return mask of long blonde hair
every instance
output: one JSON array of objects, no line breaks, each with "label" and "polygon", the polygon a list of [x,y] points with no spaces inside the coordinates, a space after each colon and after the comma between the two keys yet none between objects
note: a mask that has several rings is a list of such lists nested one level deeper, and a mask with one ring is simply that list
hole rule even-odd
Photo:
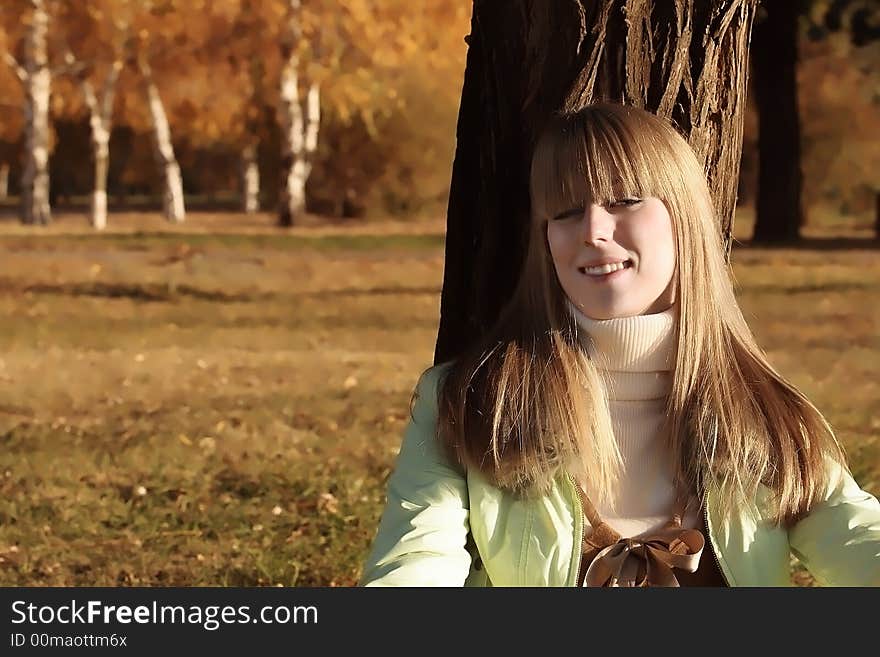
[{"label": "long blonde hair", "polygon": [[563,470],[593,482],[602,502],[613,504],[622,464],[613,433],[603,372],[589,356],[555,273],[546,236],[547,221],[561,211],[584,204],[635,196],[661,198],[670,213],[677,253],[676,356],[663,433],[674,457],[676,481],[703,499],[709,487],[717,487],[723,514],[752,499],[762,483],[772,490],[772,518],[790,525],[822,497],[828,484],[827,457],[845,463],[843,452],[828,423],[814,405],[771,366],[752,334],[737,303],[705,175],[688,143],[669,123],[643,110],[619,105],[596,104],[576,112],[554,115],[538,139],[532,159],[530,183],[532,218],[526,255],[519,283],[490,332],[450,364],[439,390],[439,436],[450,455],[466,468],[475,468],[494,485],[522,495],[545,493]]}]

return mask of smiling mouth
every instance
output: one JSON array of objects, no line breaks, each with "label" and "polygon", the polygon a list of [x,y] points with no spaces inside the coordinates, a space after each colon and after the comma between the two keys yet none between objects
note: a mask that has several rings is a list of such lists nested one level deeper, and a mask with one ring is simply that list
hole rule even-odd
[{"label": "smiling mouth", "polygon": [[631,260],[627,260],[621,263],[601,265],[593,267],[579,267],[578,270],[581,274],[599,277],[603,276],[626,269],[631,268],[633,264]]}]

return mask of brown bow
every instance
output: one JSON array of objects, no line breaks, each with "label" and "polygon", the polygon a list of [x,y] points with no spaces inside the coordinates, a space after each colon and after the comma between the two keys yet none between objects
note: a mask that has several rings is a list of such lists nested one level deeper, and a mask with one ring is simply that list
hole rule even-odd
[{"label": "brown bow", "polygon": [[672,570],[676,568],[692,573],[696,572],[705,543],[703,535],[698,529],[682,529],[681,521],[686,505],[686,497],[680,494],[676,502],[676,511],[670,521],[659,530],[644,533],[632,538],[624,538],[602,520],[583,488],[578,483],[578,490],[584,513],[594,530],[584,538],[582,547],[583,561],[589,565],[583,577],[588,587],[678,587],[679,583]]},{"label": "brown bow", "polygon": [[585,575],[586,585],[590,587],[679,587],[678,582],[673,572],[674,567],[691,573],[697,570],[704,545],[704,537],[700,531],[693,529],[685,529],[671,520],[667,525],[655,532],[643,534],[632,538],[621,538],[614,542],[603,546],[595,543],[604,543],[601,538],[607,538],[606,532],[594,532],[590,538],[599,539],[594,541],[585,540],[589,545],[588,551],[595,553]]}]

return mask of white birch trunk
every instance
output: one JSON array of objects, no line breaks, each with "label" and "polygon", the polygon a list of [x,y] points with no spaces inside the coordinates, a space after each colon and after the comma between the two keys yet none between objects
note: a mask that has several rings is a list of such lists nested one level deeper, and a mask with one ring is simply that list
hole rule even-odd
[{"label": "white birch trunk", "polygon": [[90,113],[91,144],[94,166],[94,178],[91,204],[90,223],[97,230],[103,230],[107,224],[107,180],[109,168],[109,144],[112,127],[112,114],[115,85],[122,67],[122,61],[116,61],[104,81],[102,97],[98,99],[90,82],[85,78],[82,83],[83,90]]},{"label": "white birch trunk", "polygon": [[257,147],[255,143],[249,143],[243,148],[241,156],[242,211],[248,214],[252,214],[259,211],[260,174],[257,158]]},{"label": "white birch trunk", "polygon": [[103,136],[99,139],[93,139],[92,146],[94,162],[94,186],[92,194],[90,221],[92,226],[97,230],[103,230],[107,224],[107,179],[109,164],[109,136],[105,140]]},{"label": "white birch trunk", "polygon": [[0,164],[0,199],[4,200],[8,198],[8,186],[10,167],[8,164],[4,163],[5,164]]},{"label": "white birch trunk", "polygon": [[162,101],[148,64],[141,59],[140,68],[143,75],[149,110],[153,126],[153,143],[155,156],[163,172],[164,182],[163,204],[165,217],[172,223],[182,223],[185,219],[185,211],[182,180],[180,169],[175,156],[171,139],[170,129]]},{"label": "white birch trunk", "polygon": [[306,112],[304,116],[299,93],[299,58],[297,53],[298,41],[302,38],[299,18],[300,0],[288,0],[288,26],[290,43],[283,46],[284,64],[281,72],[280,89],[280,118],[282,138],[282,179],[279,215],[279,225],[291,226],[305,209],[305,187],[312,168],[312,158],[316,149],[320,120],[320,92],[317,83],[310,84],[306,95]]},{"label": "white birch trunk", "polygon": [[283,226],[292,226],[304,208],[304,181],[297,174],[295,163],[302,148],[304,120],[299,100],[298,81],[298,73],[299,61],[293,48],[281,71],[280,85],[280,117],[282,144],[282,173],[279,223]]},{"label": "white birch trunk", "polygon": [[47,36],[49,17],[44,0],[32,0],[33,12],[25,43],[24,53],[25,57],[24,76],[20,73],[25,92],[25,160],[22,176],[22,223],[46,225],[52,221],[49,197],[49,104],[51,84],[51,72],[48,65]]}]

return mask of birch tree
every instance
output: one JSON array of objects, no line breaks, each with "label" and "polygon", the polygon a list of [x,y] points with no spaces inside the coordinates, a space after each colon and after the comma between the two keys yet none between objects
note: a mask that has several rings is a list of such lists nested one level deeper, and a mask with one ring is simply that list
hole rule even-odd
[{"label": "birch tree", "polygon": [[26,26],[22,49],[23,55],[21,63],[12,53],[4,50],[3,57],[21,82],[24,91],[25,139],[24,162],[21,180],[21,221],[26,224],[47,225],[52,222],[49,195],[49,174],[50,136],[49,107],[52,74],[49,63],[48,34],[50,20],[48,0],[28,0],[30,15],[25,20]]},{"label": "birch tree", "polygon": [[111,134],[113,105],[116,81],[122,68],[122,60],[116,60],[112,65],[105,78],[100,94],[96,94],[92,83],[87,79],[83,79],[82,84],[84,95],[90,114],[91,143],[94,166],[94,179],[90,215],[90,220],[93,227],[100,230],[106,227],[107,219],[107,180],[109,168],[109,143]]},{"label": "birch tree", "polygon": [[63,13],[59,15],[59,33],[66,46],[65,58],[81,89],[89,117],[91,153],[94,173],[90,207],[90,224],[99,231],[107,226],[107,187],[109,167],[109,145],[113,124],[113,112],[118,79],[126,61],[126,49],[132,18],[132,0],[86,0],[80,3],[66,5]]},{"label": "birch tree", "polygon": [[91,143],[94,166],[94,179],[91,204],[90,219],[92,226],[99,230],[105,228],[107,223],[107,180],[109,168],[109,147],[112,125],[113,102],[116,82],[123,65],[121,59],[113,62],[102,86],[100,93],[96,94],[94,87],[88,79],[83,79],[82,84],[84,95],[90,114]]},{"label": "birch tree", "polygon": [[[282,138],[282,178],[279,213],[279,226],[292,226],[299,215],[305,211],[305,187],[312,168],[312,161],[317,145],[320,116],[320,89],[316,81],[307,79],[301,81],[301,58],[300,51],[303,46],[302,13],[302,0],[287,0],[286,29],[281,39],[280,48],[283,62],[280,77],[280,87],[279,120]],[[300,90],[301,82],[305,92],[304,107]]]},{"label": "birch tree", "polygon": [[263,114],[264,101],[263,96],[263,76],[264,66],[259,58],[253,56],[248,67],[248,77],[249,87],[248,104],[245,110],[245,130],[241,152],[241,185],[242,211],[249,215],[258,212],[260,208],[260,173],[258,161],[260,124]]},{"label": "birch tree", "polygon": [[528,175],[531,146],[545,117],[558,110],[575,110],[598,99],[624,101],[672,119],[688,138],[706,172],[719,216],[719,235],[729,256],[742,140],[749,39],[757,0],[610,0],[549,3],[542,0],[475,0],[461,100],[447,220],[446,260],[435,363],[450,359],[493,324],[518,279],[529,217]]},{"label": "birch tree", "polygon": [[130,60],[138,77],[144,104],[138,110],[145,110],[150,128],[153,153],[161,178],[164,216],[171,224],[185,221],[185,205],[183,191],[183,181],[172,138],[172,130],[164,97],[175,83],[184,83],[187,91],[193,88],[193,79],[203,86],[205,71],[200,65],[198,54],[211,27],[205,20],[208,9],[204,3],[188,2],[184,0],[139,0],[135,5],[139,10],[133,13],[131,46],[133,50]]},{"label": "birch tree", "polygon": [[155,157],[163,178],[163,211],[167,220],[173,223],[182,223],[185,219],[185,211],[181,171],[175,155],[170,128],[164,106],[149,63],[145,55],[141,54],[137,58],[138,68],[141,75],[152,126],[152,137]]},{"label": "birch tree", "polygon": [[253,0],[243,0],[233,25],[231,38],[227,42],[233,53],[231,57],[235,65],[243,72],[246,79],[246,100],[241,112],[241,121],[244,127],[240,149],[240,174],[241,210],[249,215],[260,210],[260,173],[258,161],[260,130],[266,104],[265,93],[265,81],[268,62],[263,41],[255,38],[256,34],[266,34],[270,29],[257,1]]},{"label": "birch tree", "polygon": [[[278,224],[294,225],[306,207],[306,185],[320,158],[323,169],[352,170],[348,153],[326,146],[321,150],[321,130],[328,117],[339,134],[348,126],[365,127],[370,138],[381,139],[378,124],[382,120],[404,112],[403,89],[399,88],[405,78],[448,72],[440,61],[438,32],[449,29],[452,17],[461,18],[463,0],[455,7],[429,0],[352,0],[342,5],[335,0],[237,0],[225,0],[210,4],[216,39],[220,17],[233,10],[238,13],[222,43],[227,53],[223,60],[232,59],[248,98],[234,123],[224,126],[224,134],[240,140],[243,187],[252,191],[243,195],[244,208],[252,207],[258,173],[252,156],[265,130],[265,110],[273,107],[280,133],[280,159]],[[379,163],[369,162],[370,177],[383,168]],[[340,185],[340,199],[347,195]],[[421,120],[413,121],[422,130]]]}]

